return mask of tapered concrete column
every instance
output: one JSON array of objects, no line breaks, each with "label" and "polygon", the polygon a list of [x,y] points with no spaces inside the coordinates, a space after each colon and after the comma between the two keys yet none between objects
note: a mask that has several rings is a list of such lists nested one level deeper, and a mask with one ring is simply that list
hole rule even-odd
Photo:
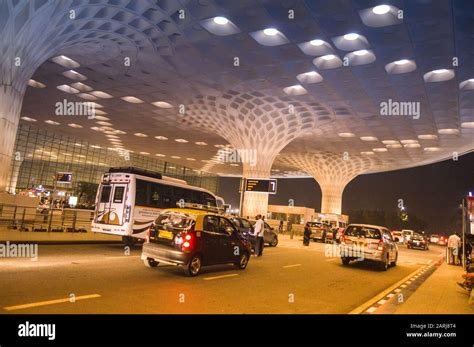
[{"label": "tapered concrete column", "polygon": [[342,201],[343,191],[346,185],[347,184],[339,184],[335,185],[330,183],[326,184],[322,184],[321,182],[318,182],[321,188],[322,194],[321,213],[330,213],[341,214],[342,208]]},{"label": "tapered concrete column", "polygon": [[0,85],[0,191],[6,191],[9,172],[13,154],[15,141],[24,92],[17,90],[12,86],[6,85]]},{"label": "tapered concrete column", "polygon": [[[244,199],[241,214],[242,216],[247,217],[253,218],[259,214],[266,216],[268,208],[268,201],[269,195],[265,193],[251,192],[244,192]],[[248,163],[243,163],[243,178],[256,178],[267,179],[270,177],[273,160],[272,158],[259,158],[262,160],[257,160],[258,165],[253,166]]]},{"label": "tapered concrete column", "polygon": [[[230,143],[229,151],[237,151],[241,159],[238,163],[242,166],[242,177],[247,178],[257,178],[266,179],[270,178],[272,165],[277,155],[296,137],[305,135],[305,130],[313,129],[316,125],[316,106],[294,101],[290,98],[286,99],[279,98],[258,92],[245,92],[234,90],[229,90],[218,96],[200,96],[188,104],[186,114],[183,118],[183,124],[187,126],[196,127],[218,134]],[[266,215],[268,206],[268,193],[245,192],[241,215],[253,217],[258,214]],[[202,168],[210,170],[212,163]],[[249,86],[244,86],[242,90],[249,90]]]},{"label": "tapered concrete column", "polygon": [[322,194],[322,200],[320,212],[325,213],[330,213],[341,214],[342,210],[342,202],[343,192],[348,183],[353,179],[360,174],[369,172],[372,170],[384,168],[383,162],[376,158],[370,158],[351,154],[347,152],[341,154],[326,152],[316,152],[314,153],[286,153],[278,158],[278,162],[303,170],[314,178],[320,186]]}]

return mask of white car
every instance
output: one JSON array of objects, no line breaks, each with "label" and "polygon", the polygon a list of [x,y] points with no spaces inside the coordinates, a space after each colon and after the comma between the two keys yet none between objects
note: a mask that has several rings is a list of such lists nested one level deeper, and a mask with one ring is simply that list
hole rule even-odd
[{"label": "white car", "polygon": [[392,236],[395,242],[402,243],[404,243],[404,237],[401,231],[393,231],[392,234]]},{"label": "white car", "polygon": [[437,244],[440,240],[440,239],[439,235],[431,235],[429,239],[429,242],[432,243]]},{"label": "white car", "polygon": [[404,243],[408,242],[413,236],[414,235],[414,231],[412,230],[407,229],[403,229],[402,232],[403,237],[404,235]]}]

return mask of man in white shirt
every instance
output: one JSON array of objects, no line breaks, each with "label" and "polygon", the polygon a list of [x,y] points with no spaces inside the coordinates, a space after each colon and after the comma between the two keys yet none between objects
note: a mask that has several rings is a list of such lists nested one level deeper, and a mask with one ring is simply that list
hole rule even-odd
[{"label": "man in white shirt", "polygon": [[260,256],[262,256],[263,252],[264,244],[264,222],[261,215],[260,214],[256,216],[256,222],[254,226],[254,236],[256,236],[256,240],[255,255]]},{"label": "man in white shirt", "polygon": [[451,264],[458,265],[458,255],[461,244],[461,240],[459,236],[457,234],[453,233],[448,239],[447,245],[448,249],[448,257],[449,255],[448,263]]}]

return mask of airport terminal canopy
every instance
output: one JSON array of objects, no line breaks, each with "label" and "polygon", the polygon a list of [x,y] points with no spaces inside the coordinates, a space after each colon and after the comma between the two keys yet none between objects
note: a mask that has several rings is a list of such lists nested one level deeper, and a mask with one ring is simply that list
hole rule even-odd
[{"label": "airport terminal canopy", "polygon": [[[0,159],[3,168],[11,161],[16,129],[19,121],[54,129],[118,151],[134,151],[216,174],[254,178],[310,176],[317,180],[323,193],[323,212],[340,212],[342,193],[347,183],[358,174],[412,167],[456,157],[474,149],[474,3],[469,1],[410,0],[406,1],[335,0],[331,1],[265,0],[155,0],[81,0],[53,1],[5,0],[0,2],[0,73],[3,86],[0,92],[0,120],[4,133]],[[245,215],[266,210],[268,196],[248,192]],[[94,102],[95,118],[67,114],[69,102]],[[235,151],[248,161],[223,160]],[[6,173],[1,172],[0,186],[5,187]]]}]

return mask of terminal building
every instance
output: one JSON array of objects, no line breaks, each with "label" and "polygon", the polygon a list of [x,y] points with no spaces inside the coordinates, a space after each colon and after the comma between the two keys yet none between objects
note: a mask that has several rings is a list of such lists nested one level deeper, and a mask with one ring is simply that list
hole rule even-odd
[{"label": "terminal building", "polygon": [[[323,213],[341,214],[342,197],[346,184],[359,175],[414,167],[445,160],[453,160],[474,149],[474,66],[473,3],[468,1],[392,1],[383,5],[368,1],[188,1],[74,0],[70,1],[2,0],[0,7],[0,190],[14,193],[52,186],[54,175],[59,172],[73,173],[72,194],[80,183],[95,183],[110,166],[131,166],[160,172],[214,192],[218,191],[218,176],[235,176],[256,179],[312,177],[322,189],[322,205],[313,207]],[[268,213],[268,194],[245,192],[241,215],[251,216]]]}]

